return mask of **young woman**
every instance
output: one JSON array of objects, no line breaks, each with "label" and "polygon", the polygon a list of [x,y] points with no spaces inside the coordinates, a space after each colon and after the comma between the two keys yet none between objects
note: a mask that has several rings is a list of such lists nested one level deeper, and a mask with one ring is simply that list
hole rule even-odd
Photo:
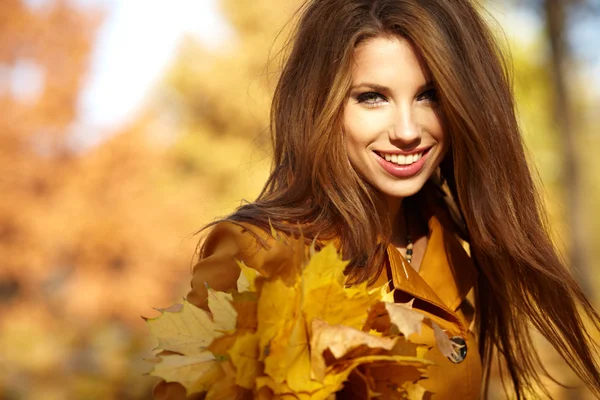
[{"label": "young woman", "polygon": [[[307,240],[336,241],[344,258],[350,261],[347,273],[353,282],[390,283],[397,291],[397,302],[415,298],[414,307],[439,322],[445,330],[457,333],[453,340],[465,345],[457,358],[448,361],[434,347],[426,357],[436,362],[423,386],[433,393],[433,399],[474,399],[486,395],[491,361],[497,354],[519,399],[541,390],[538,360],[529,331],[530,325],[543,334],[593,392],[600,396],[600,373],[593,357],[595,346],[584,327],[579,309],[598,327],[600,319],[558,256],[544,225],[545,216],[525,156],[506,67],[491,34],[474,4],[467,0],[309,0],[305,5],[273,100],[271,118],[274,155],[273,171],[258,199],[212,225],[194,272],[188,301],[205,308],[205,282],[219,291],[234,288],[239,272],[235,258],[266,274],[285,260],[285,252],[269,237],[270,227],[294,237],[300,225]],[[182,386],[160,382],[155,389],[156,399],[185,398]],[[459,240],[468,242],[470,258]]]}]

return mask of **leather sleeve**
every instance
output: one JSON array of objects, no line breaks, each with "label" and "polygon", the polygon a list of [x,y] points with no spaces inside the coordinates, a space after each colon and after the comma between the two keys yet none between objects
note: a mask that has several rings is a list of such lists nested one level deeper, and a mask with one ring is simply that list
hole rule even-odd
[{"label": "leather sleeve", "polygon": [[[222,222],[214,226],[206,238],[201,258],[194,267],[191,283],[191,289],[187,295],[187,300],[198,307],[208,310],[207,299],[208,295],[206,285],[218,291],[228,291],[236,288],[240,270],[235,260],[240,260],[250,267],[262,271],[265,263],[270,257],[268,256],[269,250],[261,245],[261,238],[266,244],[273,241],[271,236],[259,228],[246,224],[237,224],[229,222]],[[198,400],[204,398],[204,394],[187,396],[183,386],[175,382],[168,383],[162,380],[154,386],[153,393],[154,400]]]}]

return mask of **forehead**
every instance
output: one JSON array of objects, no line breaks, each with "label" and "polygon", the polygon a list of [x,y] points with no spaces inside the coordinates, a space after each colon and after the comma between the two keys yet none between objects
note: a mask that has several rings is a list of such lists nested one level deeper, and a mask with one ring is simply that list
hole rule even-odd
[{"label": "forehead", "polygon": [[[354,51],[352,70],[353,81],[362,80],[376,81],[380,83],[403,81],[427,80],[430,74],[422,58],[410,41],[400,36],[379,36],[370,38],[364,40],[358,44]],[[418,84],[423,82],[414,82]]]}]

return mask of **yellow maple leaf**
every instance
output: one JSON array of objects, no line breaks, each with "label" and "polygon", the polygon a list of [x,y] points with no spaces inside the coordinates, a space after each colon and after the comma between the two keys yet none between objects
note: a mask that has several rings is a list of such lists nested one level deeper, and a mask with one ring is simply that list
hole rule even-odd
[{"label": "yellow maple leaf", "polygon": [[371,289],[375,293],[379,293],[381,302],[385,302],[394,303],[394,295],[396,291],[396,289],[389,290],[390,281],[389,283],[389,281],[378,287]]},{"label": "yellow maple leaf", "polygon": [[[235,317],[231,315],[223,316],[217,316],[220,325],[215,324],[209,313],[195,306],[184,299],[179,311],[175,308],[168,310],[163,310],[160,316],[146,320],[148,324],[150,331],[158,340],[157,352],[166,350],[186,355],[196,355],[201,354],[206,347],[215,339],[223,335],[222,329],[216,328],[230,327],[232,322],[226,318],[233,318],[233,324],[235,324]],[[216,310],[217,315],[219,310]]]},{"label": "yellow maple leaf", "polygon": [[274,337],[281,332],[286,324],[293,318],[296,301],[297,293],[294,287],[289,287],[282,280],[265,281],[262,286],[261,293],[257,305],[257,320],[258,322],[257,333],[259,337],[259,347],[260,349],[259,360],[262,361],[270,354],[270,344]]},{"label": "yellow maple leaf", "polygon": [[196,355],[191,356],[177,355],[166,355],[160,356],[160,360],[149,374],[163,379],[168,382],[179,382],[184,386],[188,394],[200,391],[205,391],[222,376],[221,368],[219,363],[211,352],[204,351]]},{"label": "yellow maple leaf", "polygon": [[305,315],[307,323],[311,324],[313,319],[318,318],[332,325],[342,324],[357,329],[362,329],[367,319],[370,307],[375,303],[374,298],[370,296],[366,290],[362,291],[356,288],[345,289],[334,282],[325,282],[325,283],[306,294],[303,299],[302,309]]},{"label": "yellow maple leaf", "polygon": [[146,320],[150,330],[158,340],[157,352],[165,350],[182,355],[160,355],[150,375],[161,377],[169,382],[177,381],[181,383],[189,394],[208,390],[222,377],[221,360],[217,359],[212,351],[207,349],[217,340],[224,339],[224,334],[235,329],[237,313],[230,302],[231,296],[225,293],[217,292],[209,288],[209,305],[210,313],[195,306],[184,299],[182,305],[178,305],[162,311],[161,316]]},{"label": "yellow maple leaf", "polygon": [[421,334],[422,327],[424,318],[424,314],[417,312],[412,309],[412,305],[415,299],[413,299],[407,303],[385,303],[385,308],[389,315],[391,323],[398,329],[401,334],[408,338],[414,333]]},{"label": "yellow maple leaf", "polygon": [[345,277],[343,273],[347,263],[341,259],[333,244],[329,244],[313,256],[302,272],[302,307],[310,332],[312,320],[317,318],[332,325],[341,324],[361,330],[367,319],[370,307],[377,303],[379,297],[377,293],[368,290],[367,282],[347,288],[344,285]]},{"label": "yellow maple leaf", "polygon": [[404,397],[408,400],[422,400],[425,394],[426,394],[426,390],[420,385],[418,383],[408,382],[407,382],[402,385],[402,389],[406,392],[406,397]]},{"label": "yellow maple leaf", "polygon": [[[310,368],[310,359],[309,342],[307,330],[304,319],[299,314],[296,319],[290,322],[291,329],[283,331],[272,348],[271,356],[265,360],[265,372],[268,365],[283,367],[279,371],[279,377],[284,379],[292,391],[297,392],[313,392],[323,386],[311,379]],[[277,375],[271,372],[270,375],[277,381]],[[273,367],[272,371],[275,372]]]},{"label": "yellow maple leaf", "polygon": [[237,263],[240,269],[240,275],[237,281],[237,289],[238,293],[251,292],[256,292],[256,279],[260,274],[255,269],[247,267],[242,261],[236,260]]},{"label": "yellow maple leaf", "polygon": [[[285,382],[293,392],[312,392],[321,386],[310,379],[310,364],[309,343],[305,320],[301,312],[300,306],[299,285],[295,287],[287,287],[282,281],[264,282],[259,304],[259,329],[257,333],[261,336],[261,347],[263,351],[264,371],[278,384]],[[267,343],[263,348],[262,343]]]},{"label": "yellow maple leaf", "polygon": [[343,272],[348,262],[341,259],[334,245],[330,243],[312,256],[309,262],[304,268],[302,272],[302,286],[303,294],[305,295],[324,283],[331,282],[343,286],[346,278]]},{"label": "yellow maple leaf", "polygon": [[208,291],[208,305],[212,315],[215,330],[225,333],[232,332],[236,326],[237,313],[232,304],[232,295],[224,292],[216,291],[209,287],[207,287]]},{"label": "yellow maple leaf", "polygon": [[255,334],[246,334],[236,338],[236,340],[234,344],[228,352],[232,363],[235,367],[236,370],[235,383],[244,388],[251,389],[254,387],[256,378],[262,372],[260,364],[258,360],[259,346],[258,348],[259,337]]},{"label": "yellow maple leaf", "polygon": [[210,386],[204,399],[207,400],[247,400],[252,399],[252,392],[235,384],[235,376],[227,375]]},{"label": "yellow maple leaf", "polygon": [[258,378],[256,383],[257,391],[260,395],[256,398],[269,399],[295,399],[318,400],[324,400],[335,399],[335,393],[341,389],[350,371],[341,371],[341,373],[331,374],[327,375],[323,383],[313,384],[314,389],[303,391],[294,390],[289,386],[287,382],[277,383],[268,375],[262,376]]}]

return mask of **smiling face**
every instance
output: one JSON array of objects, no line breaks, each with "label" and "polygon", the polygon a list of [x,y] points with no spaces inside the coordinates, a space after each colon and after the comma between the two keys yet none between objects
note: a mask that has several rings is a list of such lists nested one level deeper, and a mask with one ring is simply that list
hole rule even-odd
[{"label": "smiling face", "polygon": [[399,36],[367,38],[356,47],[352,72],[352,85],[344,109],[343,126],[349,160],[357,172],[390,200],[403,198],[417,193],[438,167],[448,148],[448,139],[444,132],[441,116],[433,83],[419,56],[407,40]]}]

